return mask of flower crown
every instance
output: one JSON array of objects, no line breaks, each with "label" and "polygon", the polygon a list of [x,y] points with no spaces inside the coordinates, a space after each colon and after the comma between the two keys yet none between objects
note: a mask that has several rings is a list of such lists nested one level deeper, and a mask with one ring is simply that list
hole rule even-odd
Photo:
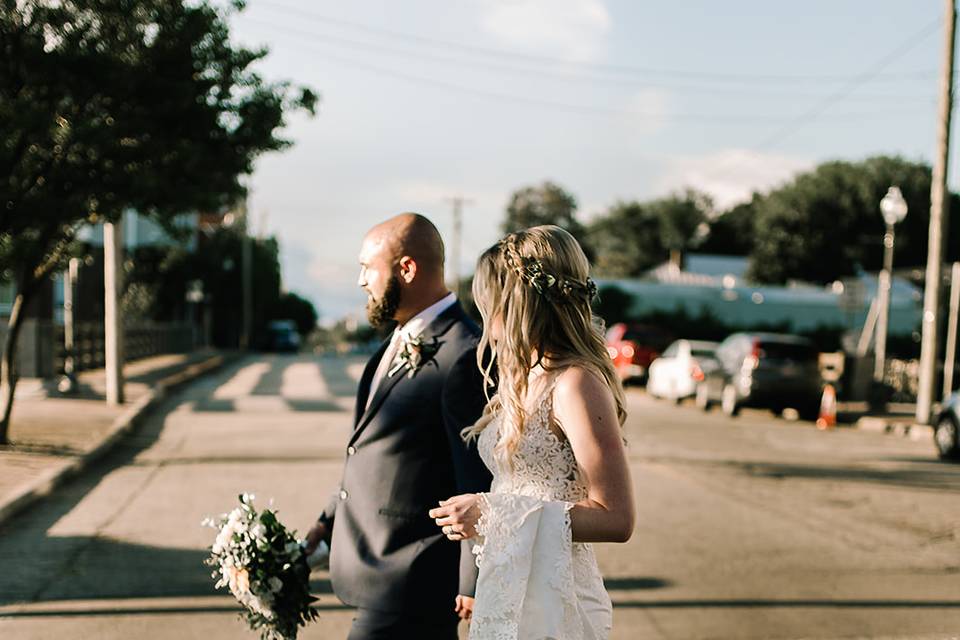
[{"label": "flower crown", "polygon": [[591,278],[581,281],[563,276],[558,276],[546,270],[542,261],[536,258],[522,256],[512,244],[508,242],[501,245],[507,263],[524,283],[536,290],[538,294],[552,302],[561,302],[576,298],[584,298],[588,302],[592,301],[597,295],[597,286]]}]

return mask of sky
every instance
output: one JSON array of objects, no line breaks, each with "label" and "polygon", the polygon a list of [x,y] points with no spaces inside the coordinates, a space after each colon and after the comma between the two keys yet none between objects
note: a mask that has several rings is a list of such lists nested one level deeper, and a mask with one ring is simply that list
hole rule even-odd
[{"label": "sky", "polygon": [[[230,19],[234,40],[246,46],[266,46],[271,53],[256,68],[266,79],[308,85],[322,96],[316,117],[290,116],[284,135],[294,143],[290,149],[261,157],[249,179],[254,230],[280,239],[285,287],[314,301],[324,323],[347,316],[362,317],[365,295],[357,286],[357,252],[366,229],[398,212],[417,211],[432,219],[449,245],[452,231],[452,197],[465,197],[460,273],[470,273],[477,256],[497,239],[509,196],[519,188],[551,179],[577,197],[579,218],[587,222],[618,201],[656,198],[689,186],[712,194],[719,210],[782,183],[798,172],[830,159],[858,160],[877,154],[895,154],[932,163],[935,147],[938,84],[943,43],[943,2],[928,0],[810,0],[801,3],[752,0],[645,2],[625,0],[409,0],[402,1],[249,0],[246,10]],[[956,185],[957,171],[951,168],[950,185]]]}]

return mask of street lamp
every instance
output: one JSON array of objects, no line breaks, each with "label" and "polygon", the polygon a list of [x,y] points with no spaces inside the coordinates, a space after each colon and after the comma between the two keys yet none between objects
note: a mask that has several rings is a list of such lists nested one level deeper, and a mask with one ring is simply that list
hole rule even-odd
[{"label": "street lamp", "polygon": [[880,203],[880,210],[886,224],[886,231],[883,241],[884,249],[883,268],[879,275],[878,290],[878,312],[875,357],[874,381],[882,383],[884,379],[886,343],[887,338],[892,272],[894,241],[894,226],[905,218],[908,210],[907,204],[898,186],[891,186]]}]

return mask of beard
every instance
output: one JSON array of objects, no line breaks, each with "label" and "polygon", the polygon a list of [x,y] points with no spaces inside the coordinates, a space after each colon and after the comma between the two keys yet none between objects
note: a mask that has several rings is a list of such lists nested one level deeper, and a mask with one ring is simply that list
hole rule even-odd
[{"label": "beard", "polygon": [[368,320],[373,328],[382,328],[387,326],[394,321],[395,315],[400,303],[401,293],[401,288],[398,276],[392,276],[387,282],[383,295],[378,299],[370,296],[366,308]]}]

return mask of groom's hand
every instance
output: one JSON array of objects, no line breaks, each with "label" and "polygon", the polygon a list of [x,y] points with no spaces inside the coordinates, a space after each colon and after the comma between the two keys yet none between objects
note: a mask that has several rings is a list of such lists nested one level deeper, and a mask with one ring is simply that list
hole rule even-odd
[{"label": "groom's hand", "polygon": [[470,620],[472,616],[475,600],[473,597],[462,595],[458,595],[456,598],[456,604],[455,611],[462,620]]},{"label": "groom's hand", "polygon": [[317,521],[307,534],[305,540],[306,544],[305,548],[305,552],[308,556],[314,552],[321,541],[327,538],[327,527],[323,522]]}]

